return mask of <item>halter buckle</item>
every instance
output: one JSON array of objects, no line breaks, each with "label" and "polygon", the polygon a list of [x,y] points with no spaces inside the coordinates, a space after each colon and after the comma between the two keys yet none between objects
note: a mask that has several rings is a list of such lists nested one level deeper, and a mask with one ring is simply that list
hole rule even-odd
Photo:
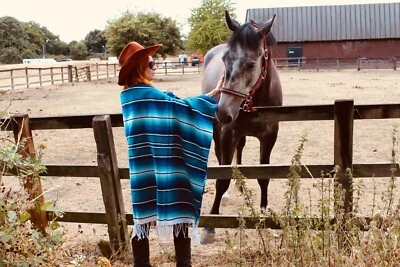
[{"label": "halter buckle", "polygon": [[244,103],[242,108],[244,112],[249,112],[249,107],[248,103]]}]

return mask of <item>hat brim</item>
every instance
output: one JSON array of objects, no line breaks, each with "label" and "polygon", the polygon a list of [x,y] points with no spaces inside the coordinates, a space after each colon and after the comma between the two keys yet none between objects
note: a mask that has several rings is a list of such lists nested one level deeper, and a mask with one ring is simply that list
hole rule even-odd
[{"label": "hat brim", "polygon": [[150,46],[143,49],[137,51],[130,56],[124,63],[121,67],[119,73],[118,84],[122,86],[125,85],[126,79],[133,68],[137,66],[141,61],[149,56],[153,56],[159,49],[162,45],[161,44],[157,44],[157,45]]}]

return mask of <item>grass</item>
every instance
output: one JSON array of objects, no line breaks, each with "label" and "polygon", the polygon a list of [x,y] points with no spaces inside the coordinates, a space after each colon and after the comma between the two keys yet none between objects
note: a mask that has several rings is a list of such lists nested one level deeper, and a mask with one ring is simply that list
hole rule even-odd
[{"label": "grass", "polygon": [[[245,251],[245,246],[241,246],[235,252],[231,246],[227,251],[231,253],[225,258],[230,266],[398,266],[400,255],[399,237],[400,225],[399,215],[400,207],[399,200],[395,199],[396,179],[394,174],[398,167],[396,156],[398,126],[394,125],[392,137],[392,153],[391,157],[392,165],[392,175],[389,179],[388,187],[381,195],[381,206],[377,206],[376,198],[378,197],[375,185],[373,195],[374,199],[371,211],[372,216],[370,221],[364,220],[358,216],[360,212],[359,208],[364,195],[362,179],[354,180],[350,169],[341,172],[352,182],[351,190],[353,195],[352,210],[345,213],[344,200],[345,193],[338,182],[338,176],[322,175],[318,178],[314,178],[314,187],[318,189],[319,197],[316,207],[311,206],[311,195],[309,195],[309,205],[302,202],[299,196],[301,185],[301,178],[299,174],[302,168],[307,168],[301,163],[301,158],[307,138],[303,135],[292,159],[287,181],[287,190],[284,195],[285,204],[281,211],[270,214],[280,225],[282,230],[275,230],[259,228],[256,229],[259,239],[259,246],[251,248],[250,251]],[[246,186],[246,179],[235,166],[233,172],[244,200],[244,205],[238,213],[240,218],[246,213],[258,220],[262,227],[263,216],[255,211],[252,199],[252,193]],[[242,223],[238,230],[240,238],[247,231]],[[342,170],[336,165],[335,173],[339,174]],[[235,243],[234,239],[226,243]],[[250,254],[254,257],[245,257]],[[232,234],[226,238],[232,238]]]},{"label": "grass", "polygon": [[[314,180],[313,186],[317,189],[319,194],[316,206],[309,190],[306,198],[300,196],[302,186],[300,173],[303,168],[307,168],[302,162],[302,154],[307,141],[307,136],[302,136],[292,159],[286,183],[287,189],[284,195],[284,205],[282,210],[268,214],[281,226],[281,230],[264,228],[265,217],[254,204],[254,193],[247,187],[246,178],[237,167],[233,167],[233,177],[242,197],[242,204],[237,211],[239,227],[233,230],[226,230],[224,238],[225,246],[217,255],[199,260],[193,260],[194,266],[397,266],[400,261],[400,248],[399,244],[400,230],[400,207],[399,200],[395,198],[396,182],[395,171],[398,170],[397,155],[398,139],[398,126],[394,125],[392,135],[391,176],[388,180],[388,185],[382,194],[378,194],[374,177],[373,196],[373,203],[369,212],[370,220],[360,218],[360,208],[364,195],[364,186],[361,179],[354,179],[351,170],[342,170],[336,165],[334,173],[343,175],[352,181],[351,192],[353,196],[351,210],[347,212],[344,206],[345,191],[340,186],[338,175],[323,174]],[[101,244],[85,243],[72,247],[65,247],[63,229],[54,221],[50,223],[44,235],[30,224],[29,210],[37,204],[23,191],[15,191],[2,185],[0,176],[0,266],[132,266],[132,256],[129,250],[107,258],[101,254]],[[39,147],[37,154],[27,158],[21,157],[17,152],[22,144],[15,145],[10,141],[4,140],[0,152],[0,160],[3,176],[16,168],[22,185],[28,177],[40,178],[40,173],[45,171],[41,165],[42,147]],[[166,246],[151,260],[158,263],[174,262],[173,246]],[[256,229],[246,229],[244,218],[249,216],[258,221]],[[46,203],[38,208],[57,210],[53,203]]]}]

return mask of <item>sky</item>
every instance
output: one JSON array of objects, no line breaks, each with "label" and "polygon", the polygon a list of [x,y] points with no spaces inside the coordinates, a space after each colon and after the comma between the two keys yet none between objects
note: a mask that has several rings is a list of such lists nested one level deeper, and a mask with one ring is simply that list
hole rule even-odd
[{"label": "sky", "polygon": [[[89,0],[68,0],[64,1],[44,0],[8,0],[6,5],[3,4],[0,9],[0,17],[7,16],[11,16],[22,22],[26,22],[33,21],[48,29],[52,33],[59,36],[61,40],[67,43],[74,40],[79,41],[83,40],[90,31],[96,30],[104,30],[109,22],[122,16],[125,11],[136,13],[141,11],[146,12],[156,12],[165,17],[169,17],[177,21],[182,33],[187,34],[189,30],[187,24],[187,20],[190,16],[191,10],[200,6],[202,1],[200,0],[112,0],[109,2]],[[244,23],[246,10],[252,8],[264,8],[298,6],[333,5],[361,4],[372,3],[392,3],[400,1],[371,0],[276,0],[232,0],[236,12],[235,16],[240,23]]]}]

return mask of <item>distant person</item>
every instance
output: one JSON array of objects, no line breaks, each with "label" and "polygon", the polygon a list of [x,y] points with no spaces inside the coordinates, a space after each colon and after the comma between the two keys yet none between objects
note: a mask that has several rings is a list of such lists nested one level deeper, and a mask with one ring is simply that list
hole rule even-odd
[{"label": "distant person", "polygon": [[132,206],[133,210],[134,228],[132,243],[134,266],[150,266],[149,240],[150,226],[156,224],[159,238],[173,236],[176,259],[176,266],[191,266],[191,238],[189,232],[189,227],[193,228],[192,236],[197,237],[197,229],[199,221],[202,201],[207,174],[207,162],[213,134],[213,122],[218,102],[212,97],[219,94],[223,81],[222,77],[217,86],[211,93],[181,99],[170,92],[163,92],[152,85],[157,67],[152,57],[162,45],[159,44],[145,48],[137,42],[130,42],[124,48],[119,56],[120,70],[118,84],[124,87],[120,95],[125,134],[127,138]]}]

